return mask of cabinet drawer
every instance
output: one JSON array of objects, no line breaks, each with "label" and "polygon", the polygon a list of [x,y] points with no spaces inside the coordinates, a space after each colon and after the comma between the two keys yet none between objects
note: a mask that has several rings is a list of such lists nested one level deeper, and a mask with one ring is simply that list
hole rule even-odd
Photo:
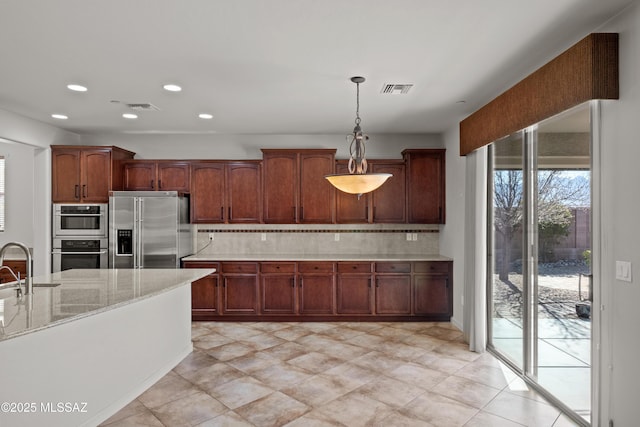
[{"label": "cabinet drawer", "polygon": [[335,264],[331,262],[299,262],[298,265],[298,271],[301,273],[333,273]]},{"label": "cabinet drawer", "polygon": [[411,263],[407,262],[406,263],[392,262],[377,262],[375,265],[375,271],[379,273],[411,273]]},{"label": "cabinet drawer", "polygon": [[278,262],[273,263],[269,262],[270,263],[261,263],[260,266],[261,273],[295,273],[295,262],[288,263],[284,263]]},{"label": "cabinet drawer", "polygon": [[257,273],[258,269],[257,267],[257,263],[247,262],[237,263],[233,263],[223,262],[221,266],[222,273]]},{"label": "cabinet drawer", "polygon": [[338,262],[338,273],[371,273],[372,269],[372,263],[352,262]]},{"label": "cabinet drawer", "polygon": [[435,261],[433,262],[421,262],[415,263],[415,273],[448,273],[449,269],[449,262],[443,261]]},{"label": "cabinet drawer", "polygon": [[215,268],[217,272],[218,270],[219,272],[219,263],[215,262],[203,261],[183,261],[183,268]]}]

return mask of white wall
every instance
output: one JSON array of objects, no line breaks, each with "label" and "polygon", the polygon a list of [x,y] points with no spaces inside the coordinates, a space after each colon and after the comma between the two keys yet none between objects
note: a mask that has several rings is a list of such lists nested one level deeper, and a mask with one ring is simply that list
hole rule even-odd
[{"label": "white wall", "polygon": [[[337,148],[336,158],[348,158],[348,145],[345,139],[345,135],[267,135],[245,134],[232,135],[212,134],[208,135],[196,134],[168,135],[141,134],[97,135],[82,135],[81,143],[85,145],[115,145],[136,153],[135,159],[262,159],[261,148]],[[402,159],[401,151],[406,148],[442,148],[443,144],[441,136],[437,134],[422,134],[418,135],[370,135],[370,140],[366,147],[366,157],[372,159],[377,158]]]},{"label": "white wall", "polygon": [[5,204],[5,231],[0,234],[0,246],[10,241],[20,241],[29,247],[33,247],[34,199],[34,163],[35,159],[34,152],[34,147],[23,144],[7,142],[0,140],[0,156],[5,156],[5,183],[6,187]]},{"label": "white wall", "polygon": [[457,126],[445,133],[443,139],[447,150],[446,155],[446,224],[440,229],[440,253],[454,259],[454,291],[453,302],[454,312],[452,321],[458,328],[462,329],[463,323],[463,305],[465,253],[465,176],[466,166],[465,157],[459,156],[459,129]]},{"label": "white wall", "polygon": [[[602,302],[605,307],[602,318],[602,368],[603,411],[600,424],[607,425],[609,419],[613,419],[616,426],[638,425],[638,397],[640,393],[640,340],[638,334],[640,323],[637,304],[640,299],[640,228],[638,221],[640,210],[640,193],[637,188],[640,181],[640,170],[638,163],[640,156],[640,130],[638,123],[640,106],[640,2],[636,2],[597,31],[619,33],[620,100],[602,102],[601,125],[601,224],[602,236],[600,268],[601,272]],[[635,270],[631,283],[615,280],[615,260],[630,261]],[[610,364],[613,369],[610,373],[606,368]]]},{"label": "white wall", "polygon": [[7,227],[11,227],[4,235],[0,235],[0,245],[12,240],[21,241],[33,248],[34,266],[34,274],[41,274],[50,271],[51,194],[51,171],[50,144],[70,144],[79,143],[79,136],[50,125],[0,109],[0,139],[5,139],[18,144],[0,143],[0,151],[12,152],[11,156],[16,159],[6,166],[8,171],[5,191],[8,209]]}]

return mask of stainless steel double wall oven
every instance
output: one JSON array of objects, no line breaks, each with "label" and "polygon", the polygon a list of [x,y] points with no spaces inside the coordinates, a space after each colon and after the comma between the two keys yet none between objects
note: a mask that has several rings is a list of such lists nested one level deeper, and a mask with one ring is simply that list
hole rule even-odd
[{"label": "stainless steel double wall oven", "polygon": [[52,246],[52,271],[56,272],[70,269],[87,268],[108,268],[108,204],[54,204],[52,222],[53,235]]}]

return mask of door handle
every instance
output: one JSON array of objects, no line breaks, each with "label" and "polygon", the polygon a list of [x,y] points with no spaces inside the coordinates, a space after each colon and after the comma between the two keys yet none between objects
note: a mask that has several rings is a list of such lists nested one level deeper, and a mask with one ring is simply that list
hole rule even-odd
[{"label": "door handle", "polygon": [[162,187],[161,183],[161,179],[158,179],[158,189],[161,189]]},{"label": "door handle", "polygon": [[82,185],[83,191],[82,189],[83,195],[83,197],[87,197],[86,186],[87,185]]},{"label": "door handle", "polygon": [[75,199],[79,199],[80,198],[79,191],[79,185],[76,184],[75,187],[74,193]]},{"label": "door handle", "polygon": [[154,189],[154,181],[152,178],[151,183],[151,189]]}]

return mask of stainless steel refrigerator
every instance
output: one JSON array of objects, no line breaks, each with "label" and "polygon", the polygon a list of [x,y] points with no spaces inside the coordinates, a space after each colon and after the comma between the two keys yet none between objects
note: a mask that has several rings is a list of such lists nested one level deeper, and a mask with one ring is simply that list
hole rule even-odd
[{"label": "stainless steel refrigerator", "polygon": [[111,191],[109,201],[109,268],[180,268],[180,258],[192,254],[193,236],[193,226],[189,224],[189,201],[187,196],[181,195],[174,191]]}]

